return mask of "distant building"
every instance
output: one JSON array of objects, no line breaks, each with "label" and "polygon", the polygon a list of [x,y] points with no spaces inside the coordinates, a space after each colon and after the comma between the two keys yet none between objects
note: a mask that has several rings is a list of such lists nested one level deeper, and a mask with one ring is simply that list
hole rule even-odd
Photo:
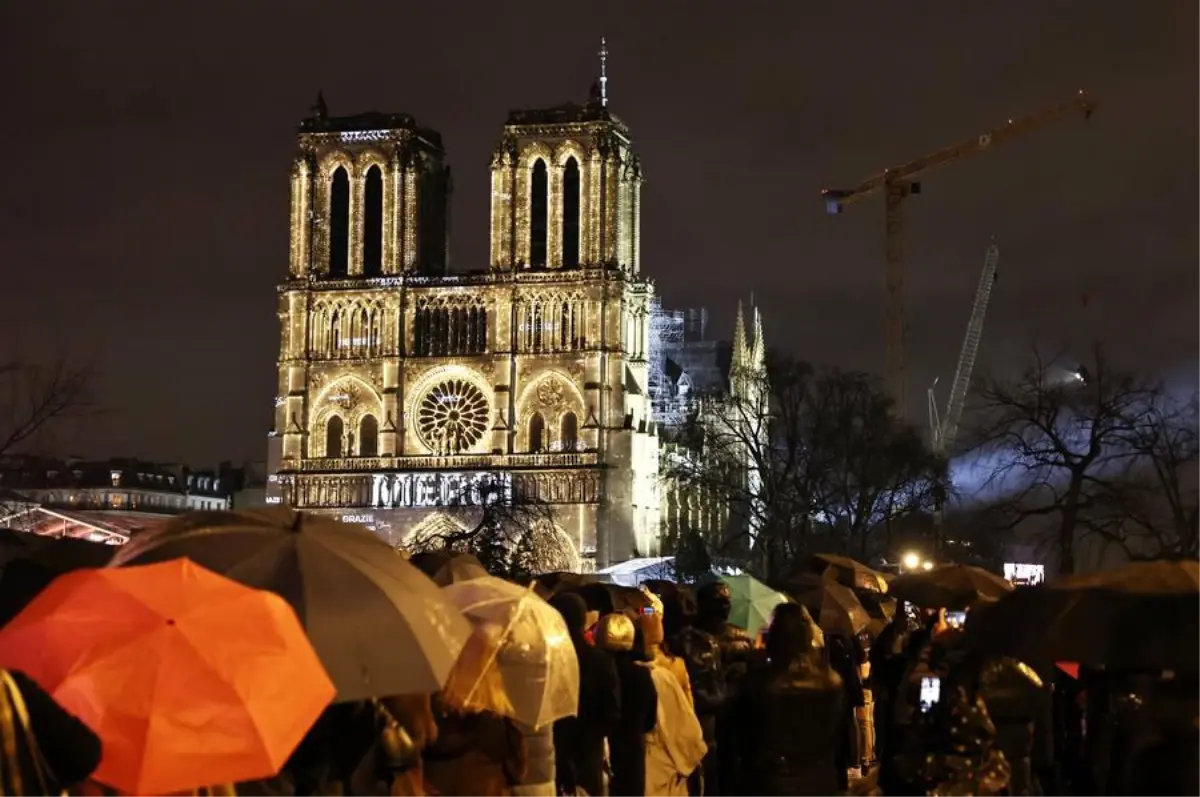
[{"label": "distant building", "polygon": [[195,470],[171,463],[153,463],[134,459],[86,460],[17,456],[0,459],[0,527],[56,536],[68,536],[121,544],[134,534],[155,527],[174,515],[193,510],[221,510],[231,508],[231,486],[216,472]]}]

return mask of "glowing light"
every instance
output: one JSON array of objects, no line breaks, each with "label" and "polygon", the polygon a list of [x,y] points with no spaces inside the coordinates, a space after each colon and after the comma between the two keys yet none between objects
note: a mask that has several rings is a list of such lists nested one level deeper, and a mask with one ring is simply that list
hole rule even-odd
[{"label": "glowing light", "polygon": [[909,551],[903,555],[901,561],[903,567],[908,570],[916,569],[920,566],[921,558],[917,553]]},{"label": "glowing light", "polygon": [[928,571],[932,570],[934,566],[933,561],[929,560],[925,560],[921,565],[923,570]]},{"label": "glowing light", "polygon": [[372,130],[370,131],[350,131],[342,132],[339,136],[340,141],[344,143],[353,143],[376,142],[387,140],[389,133],[387,130]]}]

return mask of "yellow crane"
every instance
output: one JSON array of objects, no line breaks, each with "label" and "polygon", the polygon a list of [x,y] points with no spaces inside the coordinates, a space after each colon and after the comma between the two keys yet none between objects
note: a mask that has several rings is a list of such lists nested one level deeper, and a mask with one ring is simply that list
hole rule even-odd
[{"label": "yellow crane", "polygon": [[845,190],[827,189],[822,192],[828,214],[839,214],[848,206],[880,192],[884,193],[886,230],[886,284],[887,288],[885,377],[899,418],[907,419],[905,388],[905,324],[903,249],[903,203],[908,196],[921,193],[921,184],[916,178],[937,167],[990,150],[999,144],[1047,125],[1071,114],[1080,112],[1089,118],[1097,104],[1082,90],[1069,101],[1007,122],[975,137],[961,141],[933,153],[877,174],[854,188]]}]

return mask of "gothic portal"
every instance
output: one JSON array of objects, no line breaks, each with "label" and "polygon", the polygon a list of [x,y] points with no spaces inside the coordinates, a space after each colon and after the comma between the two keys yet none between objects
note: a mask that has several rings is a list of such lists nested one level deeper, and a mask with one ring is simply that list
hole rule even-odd
[{"label": "gothic portal", "polygon": [[299,508],[329,511],[372,526],[398,543],[436,524],[461,523],[460,517],[485,500],[537,500],[552,507],[555,525],[585,568],[656,551],[659,529],[658,446],[647,391],[650,310],[654,285],[640,276],[640,204],[642,176],[630,133],[595,91],[587,105],[511,112],[491,161],[491,264],[483,270],[449,272],[447,236],[451,179],[440,137],[403,113],[329,117],[322,102],[301,125],[292,170],[291,253],[288,279],[279,288],[281,344],[274,439],[278,501]]}]

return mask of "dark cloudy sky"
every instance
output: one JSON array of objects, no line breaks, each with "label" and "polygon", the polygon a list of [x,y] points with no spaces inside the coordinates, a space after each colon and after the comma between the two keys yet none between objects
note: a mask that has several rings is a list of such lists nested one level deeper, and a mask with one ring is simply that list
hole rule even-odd
[{"label": "dark cloudy sky", "polygon": [[984,366],[1003,367],[1029,342],[1102,339],[1127,361],[1149,371],[1194,373],[1197,360],[1197,2],[1108,0],[736,2],[462,3],[168,0],[6,0],[0,4],[0,72],[6,76],[0,144],[7,160],[0,186],[4,318],[0,347],[34,359],[60,352],[95,359],[108,414],[62,444],[82,454],[126,454],[197,462],[264,457],[274,389],[277,334],[273,288],[286,272],[289,163],[295,126],[322,87],[332,114],[401,110],[442,131],[455,172],[453,256],[458,267],[484,267],[487,250],[488,157],[508,109],[582,100],[597,70],[598,37],[609,36],[611,107],[632,126],[645,170],[643,262],[670,306],[710,306],[718,331],[726,333],[738,295],[760,302],[770,341],[817,360],[879,371],[883,356],[882,206],[875,200],[838,217],[825,216],[818,190],[847,183],[1089,88],[1101,103],[1092,121],[1069,120],[929,177],[909,208],[910,406],[921,411],[924,388],[935,375],[951,376],[989,236],[997,235],[1004,251],[981,356]]}]

